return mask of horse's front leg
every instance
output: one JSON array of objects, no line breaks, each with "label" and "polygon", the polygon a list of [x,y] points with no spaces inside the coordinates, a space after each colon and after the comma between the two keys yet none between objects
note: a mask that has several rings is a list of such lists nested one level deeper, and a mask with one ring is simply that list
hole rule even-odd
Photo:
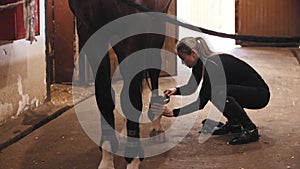
[{"label": "horse's front leg", "polygon": [[125,153],[124,155],[127,162],[127,169],[138,169],[141,161],[144,159],[144,150],[142,144],[141,146],[140,137],[140,132],[139,123],[134,122],[130,120],[127,120],[127,125],[126,123],[127,131],[127,140],[125,148]]},{"label": "horse's front leg", "polygon": [[111,143],[108,141],[104,141],[104,143],[102,145],[102,158],[100,163],[98,167],[98,169],[114,169],[113,157],[113,153],[111,153]]},{"label": "horse's front leg", "polygon": [[139,121],[142,110],[142,73],[139,73],[132,78],[132,74],[126,74],[131,72],[126,69],[126,65],[121,65],[120,70],[123,77],[124,83],[121,94],[121,105],[124,116],[125,115],[126,119],[127,139],[125,145],[125,152],[124,156],[127,163],[127,169],[135,169],[139,168],[140,161],[144,158],[144,151],[140,141],[140,130]]},{"label": "horse's front leg", "polygon": [[113,152],[117,152],[119,146],[115,131],[115,120],[113,111],[115,107],[113,99],[114,95],[111,85],[110,70],[110,63],[108,54],[101,62],[96,75],[95,84],[95,92],[97,104],[101,114],[101,132],[100,149],[102,149],[102,158],[100,163],[98,169],[114,169],[113,158]]},{"label": "horse's front leg", "polygon": [[[152,122],[152,130],[150,133],[150,140],[154,142],[160,143],[161,142],[165,142],[165,138],[164,129],[161,123],[161,120],[162,116],[160,115],[156,115],[152,112],[150,110],[152,104],[154,103],[165,104],[169,101],[168,98],[159,95],[158,87],[159,85],[159,78],[161,66],[161,55],[160,50],[156,50],[151,53],[153,54],[146,63],[151,65],[151,66],[157,68],[155,69],[148,69],[148,73],[150,77],[151,81],[151,96],[148,117]],[[157,39],[156,40],[156,41],[161,42],[163,42],[163,40]],[[158,37],[156,38],[160,38],[162,37]]]},{"label": "horse's front leg", "polygon": [[[149,108],[148,116],[149,118],[152,122],[152,129],[150,133],[150,140],[153,142],[159,143],[167,141],[166,140],[165,134],[164,132],[164,128],[161,121],[162,117],[162,115],[159,115],[153,114]],[[163,104],[167,104],[169,102],[169,98],[165,96],[152,96],[150,102],[150,107],[151,109],[151,105],[155,103]]]}]

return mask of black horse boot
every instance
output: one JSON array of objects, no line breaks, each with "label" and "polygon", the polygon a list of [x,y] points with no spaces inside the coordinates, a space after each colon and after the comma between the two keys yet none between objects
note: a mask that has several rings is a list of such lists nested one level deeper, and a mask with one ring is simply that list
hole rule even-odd
[{"label": "black horse boot", "polygon": [[108,141],[110,143],[111,147],[111,151],[114,153],[116,153],[118,151],[119,147],[119,143],[115,133],[115,130],[111,127],[108,125],[103,125],[101,126],[102,128],[102,132],[100,142],[100,150],[102,150],[103,143],[106,141]]},{"label": "black horse boot", "polygon": [[133,160],[135,158],[139,158],[142,162],[144,158],[144,150],[141,144],[139,136],[139,130],[132,130],[128,129],[127,132],[128,137],[127,140],[125,150],[125,159],[129,165]]},{"label": "black horse boot", "polygon": [[153,96],[152,96],[150,101],[148,113],[148,117],[151,121],[155,120],[155,114],[149,109],[151,109],[151,105],[155,103],[161,104],[163,105],[169,103],[170,99],[170,97],[166,95],[162,96],[155,95]]},{"label": "black horse boot", "polygon": [[216,103],[216,105],[219,109],[219,110],[223,112],[223,114],[228,120],[225,124],[220,127],[219,127],[211,134],[214,135],[222,135],[230,133],[241,133],[242,131],[242,129],[240,121],[238,116],[237,116],[239,112],[243,111],[242,107],[241,109],[240,107],[233,97],[228,96],[226,97],[225,106],[223,110]]}]

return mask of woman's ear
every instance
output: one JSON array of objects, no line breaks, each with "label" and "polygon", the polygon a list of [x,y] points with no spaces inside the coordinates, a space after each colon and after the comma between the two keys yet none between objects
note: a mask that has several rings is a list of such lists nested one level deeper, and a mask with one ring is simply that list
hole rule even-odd
[{"label": "woman's ear", "polygon": [[194,58],[199,58],[199,56],[196,50],[194,49],[192,49],[192,54]]}]

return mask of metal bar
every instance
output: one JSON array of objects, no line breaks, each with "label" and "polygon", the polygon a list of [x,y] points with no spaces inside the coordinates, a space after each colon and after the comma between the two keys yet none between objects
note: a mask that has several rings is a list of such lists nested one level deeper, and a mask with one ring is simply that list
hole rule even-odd
[{"label": "metal bar", "polygon": [[49,36],[48,32],[49,28],[48,19],[49,21],[48,14],[48,0],[45,0],[45,32],[46,38],[45,42],[46,52],[46,70],[46,97],[45,101],[47,102],[51,101],[51,73],[52,69],[51,68],[51,58],[49,42]]}]

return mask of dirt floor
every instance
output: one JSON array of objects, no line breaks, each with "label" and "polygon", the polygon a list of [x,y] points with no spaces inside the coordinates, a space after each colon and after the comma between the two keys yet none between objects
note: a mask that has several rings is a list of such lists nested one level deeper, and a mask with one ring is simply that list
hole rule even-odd
[{"label": "dirt floor", "polygon": [[[259,127],[261,137],[258,142],[242,145],[232,146],[225,143],[235,135],[217,136],[213,136],[203,143],[199,143],[199,134],[198,132],[201,128],[201,120],[207,117],[211,104],[207,105],[205,109],[187,116],[183,116],[177,119],[173,118],[164,118],[163,120],[166,131],[176,121],[180,121],[183,125],[192,123],[192,127],[186,137],[170,150],[162,154],[152,157],[146,158],[141,165],[141,169],[214,169],[264,169],[268,168],[277,169],[287,169],[291,168],[296,169],[300,168],[300,115],[298,114],[300,109],[300,65],[290,49],[266,48],[236,48],[230,52],[251,65],[258,71],[270,86],[271,94],[271,99],[269,104],[266,108],[259,110],[246,110],[251,118]],[[79,122],[75,111],[80,107],[89,112],[94,102],[94,97],[91,98],[69,110],[59,117],[33,132],[16,143],[8,147],[0,152],[0,169],[96,169],[101,158],[101,154],[96,144],[89,138]],[[179,75],[173,78],[162,78],[159,86],[163,89],[178,84],[184,84],[189,76],[190,72],[179,63]],[[181,99],[178,96],[171,99],[170,107],[177,107],[181,104],[185,104],[196,98],[192,96]],[[116,155],[114,161],[116,169],[125,169],[126,164],[123,158]],[[122,116],[116,115],[117,130],[121,130],[124,122]],[[150,129],[149,125],[142,125],[142,135],[147,135]],[[117,81],[114,85],[117,92],[120,89],[121,83]],[[97,119],[92,117],[97,112],[90,112],[92,121],[86,121],[92,123]],[[176,136],[172,137],[167,137],[167,140],[173,140]]]}]

